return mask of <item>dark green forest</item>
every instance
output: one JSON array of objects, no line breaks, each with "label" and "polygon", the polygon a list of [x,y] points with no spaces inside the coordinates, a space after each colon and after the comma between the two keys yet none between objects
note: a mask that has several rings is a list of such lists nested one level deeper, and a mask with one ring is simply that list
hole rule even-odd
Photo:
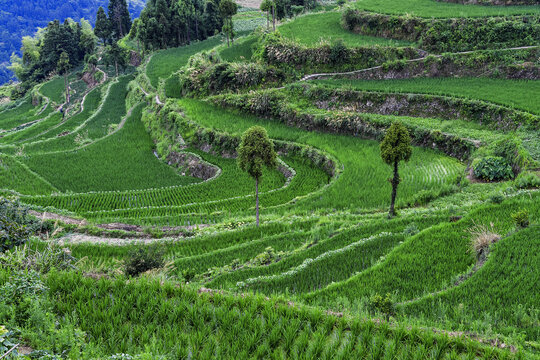
[{"label": "dark green forest", "polygon": [[[21,41],[23,36],[32,36],[36,32],[37,28],[45,28],[51,20],[57,19],[61,22],[70,17],[78,22],[81,18],[88,19],[93,26],[96,15],[96,11],[99,6],[107,7],[108,0],[53,0],[33,1],[1,0],[0,23],[0,84],[7,82],[14,75],[8,69],[11,54],[14,52],[20,55]],[[130,0],[128,3],[130,13],[132,18],[138,17],[144,6],[146,0]]]}]

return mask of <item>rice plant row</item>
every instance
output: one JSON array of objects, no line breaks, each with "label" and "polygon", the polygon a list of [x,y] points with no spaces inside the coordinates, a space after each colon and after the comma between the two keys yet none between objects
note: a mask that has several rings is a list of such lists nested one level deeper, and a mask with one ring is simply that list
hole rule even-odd
[{"label": "rice plant row", "polygon": [[[233,134],[240,134],[249,127],[257,124],[265,127],[272,139],[292,141],[313,146],[335,157],[343,166],[343,172],[332,186],[328,187],[320,196],[301,202],[297,206],[307,209],[320,208],[353,209],[360,208],[366,209],[386,206],[391,190],[386,181],[392,170],[381,161],[378,142],[349,136],[307,131],[286,125],[277,120],[260,118],[220,108],[204,102],[184,98],[179,101],[187,117],[205,127],[218,129]],[[443,185],[449,185],[456,176],[463,170],[463,166],[456,160],[430,150],[415,147],[410,162],[404,163],[400,169],[400,174],[404,180],[400,185],[398,200],[399,205],[407,204],[419,190],[438,190]]]},{"label": "rice plant row", "polygon": [[540,261],[540,252],[536,251],[540,248],[540,226],[536,225],[519,231],[493,245],[487,262],[472,277],[456,287],[452,287],[448,290],[432,296],[428,296],[412,303],[406,304],[401,310],[408,315],[429,319],[454,329],[459,327],[453,324],[468,324],[472,326],[484,319],[489,319],[489,327],[493,324],[504,333],[511,334],[516,326],[526,334],[529,339],[539,339],[540,333],[538,307],[540,303],[540,293],[539,289],[540,275],[538,265]]},{"label": "rice plant row", "polygon": [[323,288],[333,282],[337,282],[347,279],[351,276],[370,267],[374,264],[390,250],[406,238],[402,233],[396,234],[383,232],[372,236],[354,241],[341,248],[326,252],[314,258],[308,258],[300,265],[280,274],[247,279],[243,284],[236,284],[241,287],[268,294],[273,293],[281,293],[285,291],[292,293],[304,293]]},{"label": "rice plant row", "polygon": [[152,358],[233,358],[237,359],[260,358],[279,359],[284,358],[317,359],[343,358],[456,359],[482,357],[488,359],[507,359],[516,356],[507,351],[489,349],[469,340],[439,335],[418,329],[392,328],[385,323],[380,324],[355,318],[340,318],[326,314],[321,310],[292,306],[283,301],[249,295],[238,297],[216,293],[198,293],[194,290],[176,286],[172,283],[143,279],[130,281],[102,279],[97,281],[77,273],[52,272],[45,280],[57,314],[68,318],[71,323],[86,333],[89,344],[76,354],[81,359],[102,358],[121,353],[134,355],[145,354]]},{"label": "rice plant row", "polygon": [[307,294],[306,298],[309,302],[330,304],[336,297],[344,297],[350,300],[370,296],[375,293],[393,293],[401,301],[413,299],[422,295],[444,289],[458,275],[465,272],[469,267],[475,263],[475,256],[469,249],[471,238],[469,231],[475,224],[490,226],[493,224],[493,230],[502,236],[515,228],[511,214],[521,209],[527,209],[531,217],[530,222],[537,222],[540,218],[540,202],[538,193],[531,193],[507,200],[500,204],[484,205],[472,211],[464,218],[457,222],[435,226],[407,240],[393,251],[388,254],[383,262],[343,282],[331,285],[324,289]]},{"label": "rice plant row", "polygon": [[[46,154],[38,154],[27,157],[23,160],[31,169],[45,178],[61,191],[82,191],[124,189],[149,188],[155,186],[168,186],[193,182],[192,178],[179,176],[176,171],[159,160],[152,153],[153,143],[140,120],[143,107],[142,103],[133,109],[132,113],[127,118],[123,128],[99,142],[92,143],[85,147],[72,151],[58,152]],[[50,201],[56,198],[53,196],[49,198],[40,197],[41,201]]]},{"label": "rice plant row", "polygon": [[[423,217],[406,217],[390,220],[378,218],[370,220],[365,218],[359,221],[353,221],[354,226],[333,233],[329,236],[318,239],[305,249],[301,251],[292,253],[284,257],[279,261],[262,267],[243,269],[222,275],[216,278],[204,286],[215,288],[235,288],[239,282],[243,282],[247,284],[251,287],[248,283],[253,282],[256,287],[258,281],[253,281],[248,279],[262,279],[266,277],[278,276],[283,273],[290,271],[300,266],[309,259],[315,259],[326,253],[330,253],[345,248],[351,244],[373,236],[379,233],[382,226],[386,232],[398,233],[402,233],[406,227],[414,223],[415,230],[419,231],[434,225],[445,220],[447,216],[440,214],[432,214],[431,216]],[[313,271],[319,271],[315,267]]]}]

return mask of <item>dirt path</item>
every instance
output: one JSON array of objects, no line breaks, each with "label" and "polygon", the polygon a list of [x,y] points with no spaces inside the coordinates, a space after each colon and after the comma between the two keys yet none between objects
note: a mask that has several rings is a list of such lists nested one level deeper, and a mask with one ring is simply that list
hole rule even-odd
[{"label": "dirt path", "polygon": [[135,244],[142,244],[146,245],[160,242],[183,241],[183,237],[170,237],[155,239],[157,238],[109,238],[76,233],[67,235],[59,239],[59,244],[62,245],[78,244],[85,243],[90,243],[96,245],[102,245],[123,246]]}]

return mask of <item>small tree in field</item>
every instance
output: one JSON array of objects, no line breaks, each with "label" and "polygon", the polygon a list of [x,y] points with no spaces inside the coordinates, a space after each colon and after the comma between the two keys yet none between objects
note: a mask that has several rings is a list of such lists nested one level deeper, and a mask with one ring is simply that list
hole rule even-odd
[{"label": "small tree in field", "polygon": [[69,59],[69,56],[65,51],[61,53],[59,60],[57,64],[57,69],[59,74],[64,76],[65,87],[66,93],[66,103],[69,103],[70,99],[69,89],[68,74],[71,67]]},{"label": "small tree in field", "polygon": [[397,188],[400,182],[398,167],[400,161],[408,161],[410,158],[412,153],[411,140],[409,133],[405,126],[399,122],[394,122],[388,129],[384,138],[380,145],[381,155],[383,161],[389,165],[393,166],[394,173],[393,178],[388,180],[392,184],[391,207],[390,205],[389,217],[395,216],[395,201],[397,193]]},{"label": "small tree in field", "polygon": [[277,157],[273,143],[269,138],[265,129],[260,126],[254,126],[245,131],[242,137],[240,145],[238,149],[238,156],[237,161],[240,169],[247,172],[251,177],[255,179],[256,201],[256,225],[259,226],[259,198],[258,185],[262,175],[263,166],[270,168],[275,168],[277,165]]}]

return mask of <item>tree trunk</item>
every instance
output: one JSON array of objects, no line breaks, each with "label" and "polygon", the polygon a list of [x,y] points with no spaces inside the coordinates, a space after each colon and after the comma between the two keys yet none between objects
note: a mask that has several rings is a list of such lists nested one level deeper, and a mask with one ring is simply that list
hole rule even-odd
[{"label": "tree trunk", "polygon": [[198,24],[198,20],[199,19],[195,18],[195,28],[196,36],[196,40],[199,40],[199,33]]},{"label": "tree trunk", "polygon": [[116,77],[120,76],[119,75],[118,68],[118,62],[119,61],[115,60],[115,67]]},{"label": "tree trunk", "polygon": [[259,227],[259,198],[258,183],[258,179],[255,179],[256,183],[256,226]]},{"label": "tree trunk", "polygon": [[392,185],[391,204],[389,213],[389,217],[393,217],[396,215],[395,210],[395,201],[397,193],[397,188],[399,184],[400,180],[399,181],[398,167],[398,163],[396,160],[394,163],[394,175],[392,181],[391,180]]},{"label": "tree trunk", "polygon": [[230,46],[229,41],[229,33],[230,35],[229,30],[227,30],[227,46],[229,47]]},{"label": "tree trunk", "polygon": [[267,29],[269,29],[269,11],[266,11],[266,13],[267,17],[266,15],[267,21]]},{"label": "tree trunk", "polygon": [[68,78],[67,71],[64,75],[65,84],[66,94],[66,103],[69,103],[70,99],[69,88]]},{"label": "tree trunk", "polygon": [[190,29],[189,31],[190,27],[188,23],[186,25],[187,42],[188,46],[190,43]]},{"label": "tree trunk", "polygon": [[276,22],[275,15],[275,7],[273,4],[272,9],[272,13],[273,25],[273,29],[274,33],[276,31],[275,22]]}]

